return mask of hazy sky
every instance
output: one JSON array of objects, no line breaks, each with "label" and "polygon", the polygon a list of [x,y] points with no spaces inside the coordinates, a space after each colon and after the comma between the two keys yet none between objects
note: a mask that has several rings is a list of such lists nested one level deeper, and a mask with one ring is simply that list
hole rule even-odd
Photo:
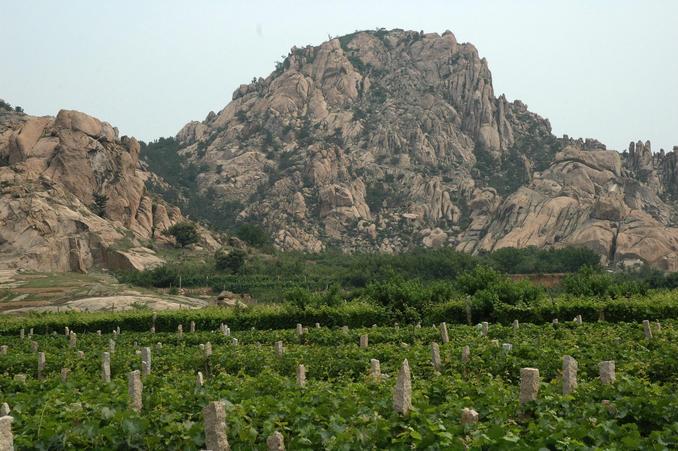
[{"label": "hazy sky", "polygon": [[208,1],[0,0],[0,97],[34,115],[54,115],[61,107],[83,111],[117,125],[121,132],[146,140],[175,134],[188,120],[202,120],[210,110],[218,111],[228,103],[235,88],[257,76],[266,76],[293,45],[319,44],[329,38],[362,29],[401,28],[440,33],[450,28],[460,42],[472,42],[489,62],[496,94],[505,93],[510,100],[521,99],[535,112],[550,119],[555,134],[595,138],[620,151],[632,140],[651,139],[655,151],[678,144],[678,1],[619,0],[507,1],[368,1]]}]

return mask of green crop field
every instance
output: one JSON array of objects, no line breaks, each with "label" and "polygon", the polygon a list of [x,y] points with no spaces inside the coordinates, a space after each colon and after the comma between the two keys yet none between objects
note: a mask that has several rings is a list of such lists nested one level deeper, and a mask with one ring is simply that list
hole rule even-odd
[{"label": "green crop field", "polygon": [[[23,339],[17,333],[0,337],[0,344],[8,347],[0,357],[0,401],[10,405],[15,449],[205,449],[204,407],[211,401],[222,401],[225,408],[228,440],[232,449],[267,449],[266,440],[275,430],[281,432],[289,449],[665,449],[678,447],[678,321],[651,322],[653,338],[646,338],[641,323],[561,322],[557,325],[520,324],[519,328],[490,323],[487,336],[476,326],[448,325],[449,342],[443,344],[440,329],[431,325],[351,328],[303,326],[308,328],[301,336],[293,329],[267,330],[233,330],[228,337],[221,330],[205,330],[201,321],[191,333],[188,321],[182,324],[183,332],[136,332],[123,329],[115,337],[110,326],[101,334],[78,331],[74,347],[64,332],[28,336],[28,328]],[[144,376],[141,412],[129,408],[128,373],[142,368],[140,349],[150,346],[152,354],[150,374]],[[393,399],[398,371],[406,358],[411,369],[412,409],[405,415],[395,412]],[[520,404],[520,369],[528,367],[539,369],[540,379],[536,401]],[[578,361],[578,387],[572,394],[562,395],[562,361],[567,354]],[[616,381],[604,385],[599,378],[599,362],[615,361]],[[110,365],[111,382],[102,380],[102,353],[108,351],[112,339],[116,342]],[[473,409],[479,414],[477,423],[461,424],[462,409]],[[432,342],[439,343],[441,360],[439,372],[432,365]],[[306,367],[306,384],[299,386],[296,374],[299,363]],[[380,360],[381,379],[371,375],[371,359]],[[38,374],[38,352],[45,352],[46,367]],[[281,357],[274,348],[276,340],[285,343]],[[200,346],[209,342],[214,352],[209,357]],[[368,335],[368,347],[359,347],[360,335]],[[471,349],[468,361],[461,361],[463,347]],[[204,386],[196,385],[198,371],[204,376]],[[70,370],[63,381],[61,368]]]}]

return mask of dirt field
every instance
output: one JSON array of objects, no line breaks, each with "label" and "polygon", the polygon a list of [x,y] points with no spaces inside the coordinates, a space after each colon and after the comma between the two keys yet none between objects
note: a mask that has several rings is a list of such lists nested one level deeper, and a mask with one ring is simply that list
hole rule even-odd
[{"label": "dirt field", "polygon": [[166,294],[119,284],[115,278],[105,273],[80,274],[72,273],[26,273],[9,270],[0,270],[0,314],[74,310],[81,311],[100,311],[105,310],[116,311],[143,308],[158,310],[205,307],[208,303],[209,296],[193,297]]}]

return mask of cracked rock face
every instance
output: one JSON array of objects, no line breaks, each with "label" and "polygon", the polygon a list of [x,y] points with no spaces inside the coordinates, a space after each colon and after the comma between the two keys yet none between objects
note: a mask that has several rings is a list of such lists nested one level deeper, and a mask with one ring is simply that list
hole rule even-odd
[{"label": "cracked rock face", "polygon": [[[56,117],[34,117],[9,111],[0,111],[0,248],[1,252],[0,267],[18,268],[42,271],[73,271],[84,272],[94,265],[125,269],[142,269],[162,262],[152,250],[140,246],[140,241],[156,236],[161,239],[161,232],[182,218],[178,209],[154,198],[146,191],[145,182],[152,175],[139,164],[139,144],[134,138],[118,137],[118,131],[107,123],[76,111],[61,110]],[[93,212],[96,195],[108,197],[105,207],[98,215]],[[124,240],[127,246],[119,245]]]},{"label": "cracked rock face", "polygon": [[459,43],[451,32],[426,34],[400,30],[378,30],[343,36],[314,47],[294,48],[271,75],[241,86],[233,93],[233,101],[218,113],[210,113],[204,121],[188,123],[177,135],[184,155],[204,169],[199,178],[200,190],[215,189],[225,200],[244,203],[238,219],[262,223],[278,248],[313,251],[332,245],[348,250],[400,251],[415,246],[437,247],[450,246],[469,253],[508,247],[581,245],[598,251],[606,263],[646,262],[670,270],[678,270],[678,229],[674,228],[675,202],[678,192],[678,151],[652,154],[649,143],[633,143],[625,153],[608,150],[599,141],[553,137],[548,121],[528,111],[526,104],[495,96],[489,67],[472,44]]}]

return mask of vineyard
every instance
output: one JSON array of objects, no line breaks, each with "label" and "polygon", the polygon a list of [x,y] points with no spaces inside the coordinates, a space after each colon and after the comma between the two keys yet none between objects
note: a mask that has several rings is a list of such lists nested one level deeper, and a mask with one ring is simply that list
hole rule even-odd
[{"label": "vineyard", "polygon": [[[382,327],[349,327],[310,323],[282,330],[232,329],[227,325],[188,320],[171,332],[161,332],[160,318],[148,316],[144,332],[110,327],[100,331],[80,331],[75,321],[70,330],[49,331],[40,325],[0,337],[0,401],[13,419],[10,426],[15,449],[203,449],[227,438],[231,449],[281,449],[279,440],[289,449],[578,449],[582,448],[667,449],[678,447],[678,321],[626,322],[563,321],[545,324],[409,325]],[[6,433],[9,421],[1,424]]]}]

